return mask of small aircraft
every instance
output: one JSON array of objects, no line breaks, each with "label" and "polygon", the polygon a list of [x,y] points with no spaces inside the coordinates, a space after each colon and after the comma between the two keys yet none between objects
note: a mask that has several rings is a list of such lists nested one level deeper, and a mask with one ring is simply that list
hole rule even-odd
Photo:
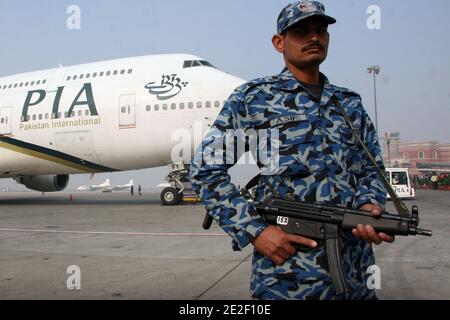
[{"label": "small aircraft", "polygon": [[124,190],[131,188],[134,184],[133,180],[130,180],[129,184],[121,185],[111,185],[109,177],[105,182],[99,185],[83,185],[77,188],[77,191],[100,191],[100,190],[105,193]]}]

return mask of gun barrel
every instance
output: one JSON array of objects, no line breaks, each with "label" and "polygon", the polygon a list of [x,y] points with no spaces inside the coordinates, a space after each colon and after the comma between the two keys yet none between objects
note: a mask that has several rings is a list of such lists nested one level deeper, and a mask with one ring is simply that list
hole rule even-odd
[{"label": "gun barrel", "polygon": [[430,237],[432,237],[432,232],[431,230],[417,229],[416,232],[417,235],[425,236]]}]

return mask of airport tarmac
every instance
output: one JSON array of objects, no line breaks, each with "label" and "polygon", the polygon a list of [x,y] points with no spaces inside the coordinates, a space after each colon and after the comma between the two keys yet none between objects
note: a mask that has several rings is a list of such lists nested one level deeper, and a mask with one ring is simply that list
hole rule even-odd
[{"label": "airport tarmac", "polygon": [[[43,196],[39,193],[0,193],[0,299],[150,299],[179,300],[210,299],[243,300],[250,299],[249,288],[252,248],[248,248],[243,252],[232,252],[230,239],[215,224],[209,232],[200,228],[204,217],[203,205],[187,205],[176,207],[161,207],[158,193],[147,193],[141,197],[123,193],[102,194],[95,193],[74,193],[71,202],[69,193],[47,194]],[[433,237],[398,237],[395,244],[385,244],[376,248],[377,265],[381,268],[381,290],[376,291],[381,299],[450,299],[450,192],[418,190],[417,200],[405,202],[410,207],[415,204],[419,206],[421,214],[421,228],[433,229]],[[69,266],[79,266],[81,290],[69,290],[66,285],[71,274],[66,273]],[[394,212],[393,205],[388,203],[389,211]]]}]

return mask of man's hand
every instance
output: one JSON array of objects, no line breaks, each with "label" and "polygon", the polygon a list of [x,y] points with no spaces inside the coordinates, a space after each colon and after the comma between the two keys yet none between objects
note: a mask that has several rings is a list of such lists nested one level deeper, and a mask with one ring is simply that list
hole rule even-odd
[{"label": "man's hand", "polygon": [[[353,235],[358,238],[368,243],[373,243],[379,246],[382,242],[386,242],[391,243],[395,241],[395,237],[382,233],[377,234],[372,226],[368,225],[364,226],[365,225],[358,225],[357,228],[352,230]],[[374,217],[380,217],[383,211],[379,206],[372,204],[365,204],[359,209],[366,211],[371,212]]]},{"label": "man's hand", "polygon": [[283,265],[287,259],[296,253],[296,248],[291,244],[299,244],[313,248],[317,247],[317,243],[310,239],[295,235],[292,235],[285,232],[280,228],[275,226],[269,226],[257,237],[253,244],[258,251],[278,265]]}]

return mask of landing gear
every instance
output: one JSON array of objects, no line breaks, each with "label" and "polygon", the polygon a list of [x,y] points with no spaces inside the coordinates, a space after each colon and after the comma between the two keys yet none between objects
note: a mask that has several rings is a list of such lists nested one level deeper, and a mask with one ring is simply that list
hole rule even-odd
[{"label": "landing gear", "polygon": [[192,189],[190,181],[190,166],[183,163],[175,163],[168,166],[170,171],[168,176],[166,178],[167,183],[159,185],[160,187],[164,187],[160,197],[163,205],[168,206],[173,206],[181,204],[183,202],[192,203],[194,204],[200,202],[200,200]]},{"label": "landing gear", "polygon": [[168,187],[163,190],[161,194],[161,201],[163,205],[168,206],[174,206],[180,204],[181,201],[183,197],[182,193],[178,193],[180,192],[176,188]]}]

